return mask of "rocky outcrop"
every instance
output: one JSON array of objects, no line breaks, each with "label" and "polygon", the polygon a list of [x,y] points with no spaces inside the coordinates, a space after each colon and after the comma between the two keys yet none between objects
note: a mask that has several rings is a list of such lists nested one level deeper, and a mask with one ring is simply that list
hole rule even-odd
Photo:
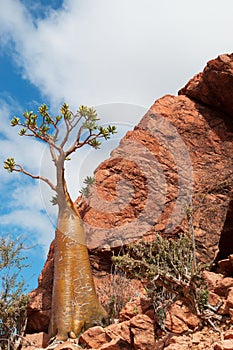
[{"label": "rocky outcrop", "polygon": [[[223,55],[208,63],[204,71],[188,83],[186,87],[179,92],[179,96],[166,95],[155,102],[133,131],[129,131],[121,141],[119,146],[112,152],[110,158],[102,163],[95,172],[96,185],[92,190],[87,202],[83,203],[80,208],[83,215],[88,243],[91,248],[100,249],[116,247],[120,247],[143,237],[153,237],[158,232],[168,236],[194,229],[199,257],[206,262],[212,262],[216,256],[222,231],[227,232],[231,235],[232,229],[224,227],[228,210],[227,222],[232,220],[232,213],[229,209],[233,179],[232,153],[233,145],[233,120],[230,114],[232,109],[233,86],[232,81],[233,55]],[[225,257],[233,250],[233,243],[228,239],[228,250]],[[220,259],[224,258],[223,247]],[[226,241],[228,235],[224,233]]]},{"label": "rocky outcrop", "polygon": [[194,76],[186,85],[186,86],[179,91],[179,94],[186,95],[192,99],[196,100],[200,103],[210,106],[211,109],[218,110],[229,116],[229,120],[233,121],[232,120],[233,114],[233,107],[232,103],[233,97],[233,54],[226,54],[218,56],[216,59],[214,59],[208,62],[204,70],[200,73]]},{"label": "rocky outcrop", "polygon": [[27,323],[26,332],[30,334],[31,333],[48,332],[48,329],[51,312],[52,292],[53,279],[54,263],[54,242],[52,242],[50,248],[45,265],[38,279],[38,287],[30,293],[30,303],[28,309],[28,318]]},{"label": "rocky outcrop", "polygon": [[[226,269],[231,269],[232,258],[227,256],[233,253],[232,227],[233,217],[232,205],[233,171],[232,161],[233,155],[233,109],[232,105],[233,89],[232,77],[233,67],[233,55],[220,55],[217,59],[209,62],[203,72],[194,77],[184,88],[179,91],[179,96],[166,95],[155,102],[133,131],[129,131],[108,159],[97,168],[95,173],[96,185],[90,189],[90,197],[79,206],[83,218],[97,290],[102,301],[110,300],[112,291],[111,256],[128,244],[136,241],[141,238],[152,240],[158,232],[167,237],[176,236],[183,232],[194,231],[198,258],[205,262],[218,264],[219,259],[227,260],[224,266],[228,265],[222,275],[207,275],[210,282],[210,296],[212,304],[217,304],[222,301],[221,313],[228,316],[231,323],[233,318],[233,292],[232,275],[226,276]],[[155,330],[147,334],[147,328],[152,329],[153,312],[149,309],[145,310],[141,304],[136,307],[140,315],[135,315],[135,305],[127,305],[127,312],[120,314],[120,323],[106,328],[95,328],[84,333],[82,340],[86,347],[100,349],[147,349],[143,342],[146,336],[153,344],[148,349],[154,349],[153,338]],[[53,244],[43,271],[39,279],[39,287],[31,293],[31,299],[27,329],[28,333],[47,331],[50,314],[53,268]],[[171,308],[171,314],[167,316],[166,325],[169,330],[177,333],[197,327],[199,321],[178,303]],[[121,292],[129,291],[142,299],[143,293],[143,285],[122,280]],[[182,348],[179,341],[174,339],[169,342],[162,342],[161,348],[174,349]],[[95,339],[99,339],[99,345],[92,345],[88,339],[92,339],[91,333],[95,331]]]},{"label": "rocky outcrop", "polygon": [[232,192],[231,199],[228,208],[224,225],[222,230],[218,248],[219,248],[219,250],[215,260],[217,262],[226,258],[233,253],[232,245],[233,229],[233,190]]}]

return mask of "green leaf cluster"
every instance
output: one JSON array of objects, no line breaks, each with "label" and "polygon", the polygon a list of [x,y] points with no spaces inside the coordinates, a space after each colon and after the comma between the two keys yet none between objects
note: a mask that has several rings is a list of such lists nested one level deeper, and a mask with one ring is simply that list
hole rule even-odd
[{"label": "green leaf cluster", "polygon": [[60,110],[62,115],[64,116],[64,119],[69,120],[71,117],[71,113],[69,109],[69,105],[66,103],[64,103],[61,108]]},{"label": "green leaf cluster", "polygon": [[56,195],[51,197],[53,198],[49,201],[51,202],[53,206],[58,205],[58,196]]},{"label": "green leaf cluster", "polygon": [[[92,107],[81,105],[74,114],[70,109],[70,105],[64,102],[60,109],[60,114],[53,116],[49,113],[48,105],[44,104],[38,107],[38,113],[26,110],[21,118],[14,116],[11,121],[11,127],[20,126],[19,136],[33,137],[42,141],[48,145],[52,161],[58,171],[56,172],[60,177],[65,167],[64,162],[71,159],[71,155],[78,149],[86,145],[93,147],[95,149],[99,149],[101,145],[101,139],[108,140],[112,135],[116,133],[116,127],[109,125],[106,127],[98,124],[99,119],[96,110]],[[65,177],[57,179],[57,183],[53,183],[50,179],[40,175],[34,175],[20,164],[16,164],[14,158],[8,158],[4,162],[4,168],[9,172],[17,171],[24,174],[34,179],[38,179],[47,183],[54,192],[58,193],[62,186],[65,186]],[[88,196],[89,191],[88,187],[80,189],[84,196]],[[53,197],[52,204],[57,204]]]},{"label": "green leaf cluster", "polygon": [[[85,119],[82,125],[82,129],[85,130],[89,130],[91,138],[88,142],[89,145],[96,149],[100,149],[101,142],[98,140],[103,137],[105,140],[109,139],[112,135],[116,133],[116,126],[114,126],[108,125],[108,127],[100,126],[98,124],[99,119],[96,111],[93,107],[89,108],[86,106],[81,105],[77,111],[78,115],[79,115]],[[92,133],[97,132],[96,136]]]},{"label": "green leaf cluster", "polygon": [[105,128],[102,126],[99,127],[99,130],[101,134],[106,140],[109,139],[111,134],[115,134],[116,132],[116,127],[114,126],[109,125],[107,126],[109,127]]},{"label": "green leaf cluster", "polygon": [[90,194],[90,186],[94,185],[95,184],[95,180],[94,177],[88,176],[83,180],[85,181],[83,181],[86,186],[83,186],[79,192],[84,196],[82,197],[88,198]]},{"label": "green leaf cluster", "polygon": [[4,163],[4,169],[5,169],[9,172],[13,172],[16,164],[15,165],[15,161],[14,158],[7,158],[6,162],[5,160]]},{"label": "green leaf cluster", "polygon": [[193,257],[191,252],[192,250],[192,240],[187,236],[183,236],[177,239],[167,239],[158,234],[153,242],[148,243],[144,241],[141,241],[137,244],[128,245],[127,252],[124,256],[114,257],[115,261],[122,267],[126,268],[128,272],[134,273],[135,277],[142,278],[142,277],[150,279],[160,273],[165,274],[170,273],[177,278],[187,273],[192,274],[192,267]]},{"label": "green leaf cluster", "polygon": [[48,113],[48,108],[46,104],[44,104],[38,107],[38,114],[31,111],[26,110],[23,114],[23,120],[18,117],[14,116],[11,121],[11,126],[15,127],[16,126],[22,126],[22,129],[20,129],[19,134],[21,136],[34,136],[40,138],[48,134],[52,127],[53,129],[56,128],[57,123],[61,120],[62,116],[58,116],[54,118]]},{"label": "green leaf cluster", "polygon": [[[76,114],[70,110],[69,104],[63,103],[60,109],[60,115],[52,116],[48,111],[48,106],[44,104],[38,107],[38,114],[27,110],[23,113],[23,117],[22,121],[19,117],[14,116],[11,121],[11,126],[21,126],[19,133],[20,136],[33,136],[47,142],[52,141],[57,142],[59,133],[60,131],[58,126],[61,121],[65,121],[67,134],[67,137],[73,129],[78,128],[79,130],[78,135],[79,135],[76,141],[76,146],[79,147],[79,143],[81,139],[82,131],[85,130],[89,130],[89,135],[86,140],[85,144],[88,144],[97,150],[102,143],[98,140],[103,137],[107,140],[112,135],[116,133],[116,127],[114,126],[103,127],[98,125],[99,118],[96,111],[93,107],[89,107],[82,105],[78,109]],[[82,141],[80,145],[84,144]]]},{"label": "green leaf cluster", "polygon": [[13,127],[19,124],[20,120],[18,117],[14,116],[11,121],[11,126],[13,126]]}]

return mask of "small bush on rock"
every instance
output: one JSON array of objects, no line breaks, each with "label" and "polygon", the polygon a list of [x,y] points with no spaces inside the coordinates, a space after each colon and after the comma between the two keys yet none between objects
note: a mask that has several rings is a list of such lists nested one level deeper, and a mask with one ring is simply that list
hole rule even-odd
[{"label": "small bush on rock", "polygon": [[202,277],[203,264],[196,262],[194,241],[192,235],[186,234],[181,236],[177,239],[165,238],[158,234],[153,242],[149,242],[141,241],[136,244],[129,245],[127,249],[127,253],[122,256],[113,257],[113,262],[131,277],[137,278],[145,282],[148,295],[151,298],[155,312],[157,323],[163,328],[167,310],[170,304],[179,299],[188,306],[192,312],[201,318],[205,318],[205,312],[208,302],[208,289],[205,281]]}]

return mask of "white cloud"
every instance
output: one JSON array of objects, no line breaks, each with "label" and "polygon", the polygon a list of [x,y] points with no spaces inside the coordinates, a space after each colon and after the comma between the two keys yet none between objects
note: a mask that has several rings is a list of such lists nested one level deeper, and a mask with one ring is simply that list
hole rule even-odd
[{"label": "white cloud", "polygon": [[47,249],[53,238],[54,234],[54,229],[49,220],[44,214],[39,211],[29,209],[25,208],[26,209],[17,209],[10,212],[1,216],[1,223],[2,227],[11,225],[11,227],[20,227],[23,235],[27,235],[27,239],[32,242],[36,242],[44,247],[45,253],[47,253]]},{"label": "white cloud", "polygon": [[14,108],[20,108],[13,100],[10,105],[1,100],[0,103],[1,126],[0,151],[0,175],[1,179],[0,186],[1,195],[0,212],[0,233],[7,232],[17,227],[21,233],[27,232],[27,238],[42,245],[46,254],[48,246],[51,241],[54,234],[54,229],[50,217],[53,213],[48,214],[44,211],[43,202],[40,190],[39,183],[32,180],[22,174],[15,173],[9,174],[3,168],[3,161],[8,157],[14,157],[17,162],[24,165],[26,169],[38,174],[40,170],[41,160],[41,155],[44,150],[42,144],[27,138],[22,138],[17,135],[17,128],[10,127],[10,117]]},{"label": "white cloud", "polygon": [[54,103],[63,100],[69,101],[74,105],[85,103],[93,105],[115,102],[131,103],[147,106],[153,103],[154,99],[166,93],[174,93],[195,73],[202,69],[207,60],[221,53],[232,50],[232,39],[229,33],[233,32],[233,23],[232,19],[233,5],[232,0],[225,0],[220,7],[217,0],[196,1],[191,4],[184,0],[161,2],[153,0],[120,0],[116,1],[102,0],[65,0],[63,8],[58,11],[52,11],[48,17],[40,20],[34,26],[30,14],[17,0],[1,0],[2,6],[0,16],[0,29],[5,35],[10,33],[16,45],[16,62],[23,67],[24,76],[41,89],[42,93]]},{"label": "white cloud", "polygon": [[[33,171],[35,174],[39,172],[41,155],[44,150],[44,145],[30,138],[19,137],[18,134],[19,129],[10,126],[10,120],[13,114],[13,110],[20,107],[13,101],[9,104],[5,103],[1,98],[0,100],[1,109],[0,107],[1,123],[1,133],[2,137],[0,139],[0,164],[2,164],[5,159],[9,157],[14,157],[16,162],[25,166],[31,171]],[[4,171],[2,166],[0,166],[0,172],[2,183],[3,183],[5,179],[9,179],[10,174],[8,174]],[[14,179],[16,178],[18,174],[13,174]]]}]

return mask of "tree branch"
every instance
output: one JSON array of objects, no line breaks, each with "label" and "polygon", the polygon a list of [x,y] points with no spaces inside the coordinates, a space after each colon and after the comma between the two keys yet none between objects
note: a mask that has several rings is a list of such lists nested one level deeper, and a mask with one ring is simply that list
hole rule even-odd
[{"label": "tree branch", "polygon": [[70,130],[68,121],[66,121],[68,120],[64,118],[66,126],[66,132],[64,137],[60,145],[60,147],[62,150],[64,146],[68,140],[71,130]]},{"label": "tree branch", "polygon": [[80,148],[89,143],[89,142],[94,140],[98,138],[102,138],[105,136],[101,135],[101,132],[100,132],[97,134],[92,134],[90,130],[90,132],[89,136],[82,142],[80,144],[78,140],[74,141],[76,142],[69,148],[71,149],[68,149],[65,153],[67,158],[70,154],[71,154],[76,151],[76,149]]},{"label": "tree branch", "polygon": [[[15,164],[15,166],[13,170],[14,171],[23,173],[28,176],[34,179],[38,179],[43,181],[48,184],[53,191],[57,192],[55,185],[47,178],[43,176],[39,175],[34,175],[24,169],[21,165],[17,164]],[[16,168],[17,166],[18,168],[18,169]]]},{"label": "tree branch", "polygon": [[53,145],[49,144],[50,149],[50,153],[53,161],[56,167],[57,163],[57,157],[54,150]]},{"label": "tree branch", "polygon": [[[39,134],[41,127],[33,127],[29,125],[22,123],[18,123],[18,125],[23,127],[30,131],[33,134],[24,133],[23,136],[35,137],[51,145],[59,151],[60,151],[60,147],[54,143],[58,135],[59,131],[59,130],[55,123],[53,121],[54,128],[55,126],[56,131],[55,135],[51,138],[50,136],[46,134],[44,135],[39,135]],[[42,125],[43,127],[43,124]]]},{"label": "tree branch", "polygon": [[[80,116],[73,125],[72,128],[72,130],[77,127],[77,126],[81,120],[82,118],[82,116]],[[77,116],[77,115],[76,114],[76,116]]]}]

